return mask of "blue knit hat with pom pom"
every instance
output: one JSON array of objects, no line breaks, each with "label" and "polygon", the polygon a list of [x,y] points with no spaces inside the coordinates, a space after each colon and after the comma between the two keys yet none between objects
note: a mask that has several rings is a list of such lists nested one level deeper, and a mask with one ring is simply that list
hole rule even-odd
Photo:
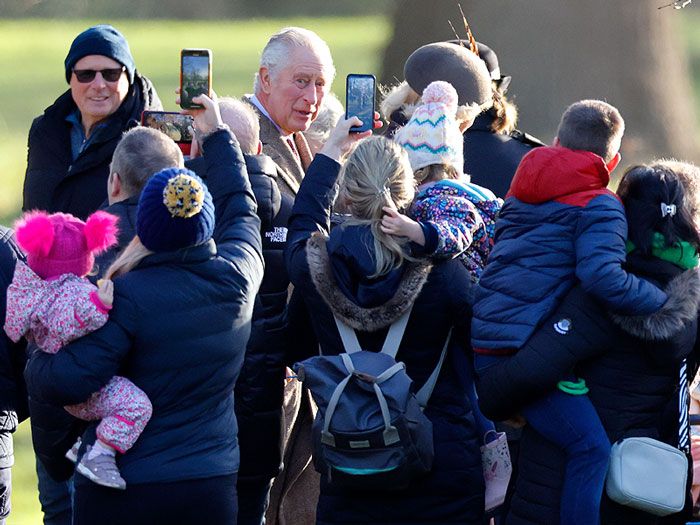
[{"label": "blue knit hat with pom pom", "polygon": [[136,231],[143,245],[148,249],[155,252],[173,251],[183,248],[202,244],[212,237],[215,224],[215,215],[212,197],[203,181],[193,172],[184,168],[167,168],[155,174],[149,179],[140,196],[137,213]]}]

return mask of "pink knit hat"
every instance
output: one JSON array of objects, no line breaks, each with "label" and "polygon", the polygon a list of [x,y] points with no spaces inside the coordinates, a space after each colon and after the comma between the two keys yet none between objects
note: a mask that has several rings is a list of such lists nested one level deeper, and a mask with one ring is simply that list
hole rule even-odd
[{"label": "pink knit hat", "polygon": [[108,213],[100,211],[94,213],[84,222],[70,214],[58,213],[50,215],[40,210],[28,213],[15,224],[15,229],[17,242],[27,255],[27,262],[30,268],[43,279],[47,279],[69,273],[82,277],[90,272],[94,264],[94,255],[104,251],[116,243],[117,224],[118,218]]}]

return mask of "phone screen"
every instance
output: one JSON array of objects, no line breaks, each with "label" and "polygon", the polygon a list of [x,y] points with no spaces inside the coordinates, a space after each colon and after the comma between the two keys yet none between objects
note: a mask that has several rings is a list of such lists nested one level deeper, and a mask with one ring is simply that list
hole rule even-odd
[{"label": "phone screen", "polygon": [[201,94],[209,94],[210,86],[210,57],[208,53],[196,52],[198,54],[189,54],[184,50],[181,59],[181,107],[186,108],[197,108],[202,107],[192,102],[192,98]]},{"label": "phone screen", "polygon": [[193,139],[194,122],[192,116],[171,112],[166,112],[144,111],[142,119],[142,125],[159,130],[164,133],[177,143],[191,143]]},{"label": "phone screen", "polygon": [[354,75],[352,74],[347,76],[346,93],[346,119],[356,115],[362,122],[362,127],[351,127],[350,132],[361,132],[371,130],[373,126],[373,122],[375,98],[375,85],[376,81],[374,75]]}]

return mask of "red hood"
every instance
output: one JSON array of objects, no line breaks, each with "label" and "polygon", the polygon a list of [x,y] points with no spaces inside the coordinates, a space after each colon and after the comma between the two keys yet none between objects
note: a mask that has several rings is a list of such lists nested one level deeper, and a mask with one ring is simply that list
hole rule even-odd
[{"label": "red hood", "polygon": [[610,176],[609,171],[602,158],[591,152],[552,146],[535,148],[523,158],[516,171],[507,196],[512,196],[525,203],[536,204],[554,200],[564,200],[571,195],[583,193],[591,194],[609,193],[606,189]]}]

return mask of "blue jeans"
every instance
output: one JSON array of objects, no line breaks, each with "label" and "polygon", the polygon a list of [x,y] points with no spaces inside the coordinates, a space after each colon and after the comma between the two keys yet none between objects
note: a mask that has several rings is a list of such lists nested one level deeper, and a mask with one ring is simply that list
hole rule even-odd
[{"label": "blue jeans", "polygon": [[72,478],[66,481],[58,482],[52,479],[46,471],[42,463],[37,458],[36,465],[38,480],[39,498],[44,516],[44,525],[71,525],[72,521],[72,500],[74,491]]},{"label": "blue jeans", "polygon": [[609,460],[611,446],[598,416],[588,397],[584,395],[571,395],[556,389],[551,393],[526,407],[522,412],[528,423],[538,433],[561,448],[565,452],[567,461],[562,493],[560,512],[561,522],[570,525],[593,525],[600,522],[600,503]]}]

